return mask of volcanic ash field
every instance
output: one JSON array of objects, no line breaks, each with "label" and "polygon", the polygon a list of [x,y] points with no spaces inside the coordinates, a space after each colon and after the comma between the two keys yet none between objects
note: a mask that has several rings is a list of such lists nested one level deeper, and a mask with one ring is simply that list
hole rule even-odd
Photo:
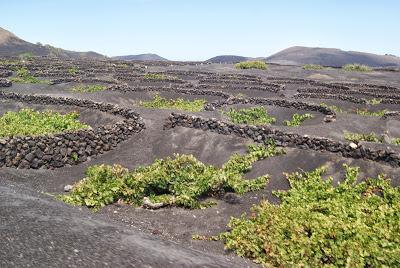
[{"label": "volcanic ash field", "polygon": [[[271,65],[265,70],[254,69],[242,70],[231,64],[208,64],[173,62],[145,62],[56,60],[43,57],[25,61],[2,59],[0,66],[0,116],[4,117],[0,138],[0,179],[2,211],[0,218],[6,227],[0,237],[8,249],[0,252],[0,264],[6,265],[71,265],[99,267],[109,263],[125,266],[129,265],[180,266],[235,267],[258,266],[252,260],[263,263],[290,263],[283,258],[269,259],[262,255],[274,250],[263,243],[260,257],[226,244],[235,240],[233,236],[221,238],[219,234],[232,230],[228,227],[231,217],[257,217],[251,208],[264,200],[276,205],[281,201],[273,192],[292,188],[285,174],[310,172],[324,166],[323,178],[332,177],[335,187],[345,179],[345,165],[359,168],[358,183],[382,174],[391,179],[390,184],[397,187],[399,183],[400,149],[400,77],[398,73],[385,71],[349,72],[339,69],[305,70],[300,67]],[[19,127],[5,128],[13,123],[28,126],[28,133],[15,132]],[[399,250],[399,241],[390,236],[393,254]],[[337,261],[326,252],[325,258],[311,263]],[[12,252],[20,252],[33,258],[13,258]],[[367,265],[373,261],[366,258],[359,262]]]}]

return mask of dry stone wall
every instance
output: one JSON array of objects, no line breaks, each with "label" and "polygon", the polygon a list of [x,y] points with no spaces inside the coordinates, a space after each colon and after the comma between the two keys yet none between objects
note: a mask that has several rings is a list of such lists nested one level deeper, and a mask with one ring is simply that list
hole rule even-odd
[{"label": "dry stone wall", "polygon": [[86,161],[90,156],[98,155],[110,150],[119,143],[125,140],[135,133],[139,132],[145,128],[144,124],[140,116],[134,111],[129,109],[121,108],[115,105],[95,102],[87,100],[74,99],[70,98],[57,98],[48,96],[34,95],[24,95],[13,93],[0,92],[0,99],[4,99],[27,103],[51,105],[62,105],[75,106],[93,109],[123,117],[123,120],[114,124],[76,131],[59,133],[54,135],[10,137],[0,139],[0,167],[27,168],[58,168],[67,165],[74,165]]},{"label": "dry stone wall", "polygon": [[12,86],[12,82],[9,80],[4,78],[0,78],[0,87],[10,87]]},{"label": "dry stone wall", "polygon": [[11,70],[7,70],[5,69],[1,70],[0,68],[0,78],[3,77],[8,77],[12,75],[13,74]]},{"label": "dry stone wall", "polygon": [[259,126],[237,125],[225,122],[215,119],[206,119],[199,117],[184,114],[172,113],[167,120],[164,126],[165,129],[173,128],[178,126],[190,128],[201,129],[205,131],[210,131],[225,135],[233,135],[250,139],[259,143],[267,143],[272,139],[277,145],[319,151],[326,151],[340,154],[345,157],[354,158],[358,158],[380,162],[396,167],[400,167],[400,154],[396,152],[388,150],[367,148],[360,144],[343,142],[321,137],[312,137],[305,135],[290,133],[264,126]]},{"label": "dry stone wall", "polygon": [[239,98],[231,97],[231,98],[224,100],[212,102],[207,104],[205,108],[207,110],[214,110],[225,106],[239,104],[269,105],[276,106],[287,108],[293,108],[301,110],[313,111],[322,113],[323,114],[331,116],[336,116],[335,112],[328,108],[319,105],[302,102],[296,101],[291,101],[283,99],[278,99],[256,98]]}]

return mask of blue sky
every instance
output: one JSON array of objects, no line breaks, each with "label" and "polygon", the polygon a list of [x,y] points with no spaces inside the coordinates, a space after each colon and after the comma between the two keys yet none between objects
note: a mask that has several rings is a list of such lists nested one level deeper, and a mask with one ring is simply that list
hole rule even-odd
[{"label": "blue sky", "polygon": [[152,52],[173,60],[204,60],[216,55],[225,54],[233,54],[247,56],[267,56],[280,50],[295,45],[330,47],[383,54],[387,53],[400,55],[400,1],[392,0],[369,1],[365,0],[292,0],[261,1],[244,0],[240,1],[230,0],[81,0],[3,0],[0,4],[0,26],[13,32],[18,36],[30,42],[40,42],[71,50],[82,51],[92,50],[110,56],[145,53]]}]

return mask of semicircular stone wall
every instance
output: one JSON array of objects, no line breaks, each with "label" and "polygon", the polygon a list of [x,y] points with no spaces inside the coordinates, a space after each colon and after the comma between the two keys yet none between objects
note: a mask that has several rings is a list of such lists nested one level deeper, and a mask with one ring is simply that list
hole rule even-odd
[{"label": "semicircular stone wall", "polygon": [[122,108],[116,105],[96,102],[88,100],[84,100],[69,98],[61,98],[39,95],[25,95],[13,93],[0,92],[0,99],[12,100],[18,102],[49,105],[62,105],[75,106],[93,109],[119,116],[123,119],[115,124],[99,126],[94,128],[72,131],[49,135],[33,136],[17,136],[0,139],[0,167],[27,168],[57,168],[69,165],[75,165],[87,161],[89,157],[101,154],[112,149],[119,143],[125,140],[135,133],[139,132],[145,128],[143,121],[138,113],[130,109]]}]

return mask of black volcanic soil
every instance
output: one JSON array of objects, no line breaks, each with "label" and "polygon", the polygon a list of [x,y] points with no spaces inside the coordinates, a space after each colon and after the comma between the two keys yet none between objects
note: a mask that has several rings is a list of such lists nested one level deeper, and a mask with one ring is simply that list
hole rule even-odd
[{"label": "black volcanic soil", "polygon": [[[163,129],[164,121],[173,110],[146,109],[138,106],[139,101],[151,99],[155,92],[125,92],[109,91],[86,94],[67,91],[71,85],[67,83],[58,85],[26,85],[16,84],[9,88],[1,88],[2,91],[78,98],[117,104],[134,109],[143,117],[146,129],[120,144],[114,149],[79,165],[51,170],[21,170],[10,168],[0,168],[0,215],[5,231],[0,237],[6,244],[0,250],[0,265],[5,266],[26,266],[31,259],[34,266],[58,265],[86,267],[103,267],[108,265],[146,267],[237,267],[256,266],[251,262],[224,250],[221,242],[195,241],[190,238],[194,234],[213,235],[225,230],[231,216],[238,216],[249,211],[250,207],[263,199],[279,202],[272,194],[273,190],[288,189],[288,184],[283,173],[303,170],[308,171],[323,165],[327,167],[327,176],[333,176],[335,184],[343,173],[343,163],[361,166],[361,178],[375,176],[380,173],[387,173],[395,186],[399,184],[398,168],[366,160],[344,158],[337,154],[290,148],[285,148],[286,154],[270,158],[256,163],[251,172],[246,175],[249,179],[265,174],[271,175],[266,189],[242,195],[239,204],[232,204],[220,199],[215,207],[199,210],[191,210],[180,208],[165,208],[153,211],[124,205],[110,205],[95,213],[85,208],[67,206],[51,196],[63,193],[64,186],[78,181],[83,178],[87,167],[96,164],[120,164],[131,169],[177,153],[192,154],[205,163],[220,166],[234,153],[244,153],[249,140],[186,128]],[[297,133],[343,140],[343,131],[382,133],[387,130],[393,137],[400,137],[400,122],[396,119],[360,116],[352,113],[338,114],[336,122],[324,123],[322,114],[311,112],[315,117],[299,127],[287,127],[282,124],[283,120],[288,119],[295,113],[308,112],[273,106],[265,106],[269,113],[277,118],[276,128]],[[268,71],[252,70],[240,71],[228,64],[211,64],[209,65],[187,66],[149,67],[151,71],[179,70],[256,75],[265,80],[270,77],[306,78],[316,74],[324,75],[323,81],[340,81],[388,84],[400,87],[400,77],[398,73],[376,72],[368,74],[348,73],[334,69],[311,73],[298,67],[278,66],[272,65]],[[119,118],[80,108],[82,121],[95,125],[113,122]],[[69,107],[54,107],[1,102],[0,113],[25,107],[40,109],[50,108],[63,112],[74,110]],[[304,99],[305,102],[334,104],[348,110],[365,107],[344,101],[317,99]],[[180,97],[186,99],[203,98],[209,101],[219,100],[219,97],[192,96],[175,93],[167,93],[160,90],[161,95],[170,98]],[[208,118],[227,119],[218,111],[190,113]],[[298,85],[288,85],[281,93],[289,100],[296,91]],[[252,90],[241,92],[249,96],[269,97],[268,93]],[[372,109],[399,110],[398,105],[379,104]],[[57,249],[52,256],[48,251],[52,245]],[[236,107],[250,107],[254,105],[236,105]],[[394,150],[398,150],[397,146],[390,146]],[[41,249],[34,249],[39,245]]]}]

